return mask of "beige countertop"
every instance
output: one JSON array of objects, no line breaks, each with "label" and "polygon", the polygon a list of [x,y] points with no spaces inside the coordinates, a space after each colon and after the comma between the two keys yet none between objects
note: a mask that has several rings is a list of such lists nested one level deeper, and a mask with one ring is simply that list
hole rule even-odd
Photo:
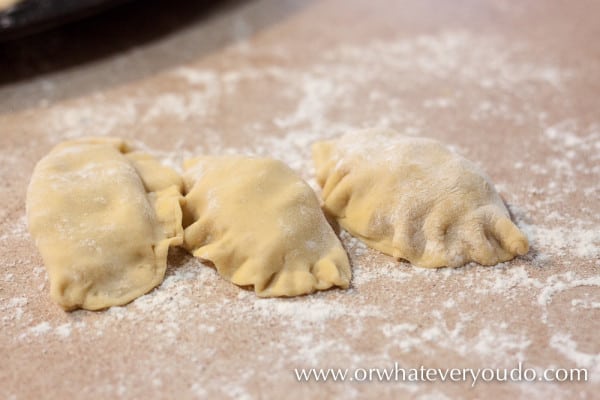
[{"label": "beige countertop", "polygon": [[[261,0],[232,2],[220,5],[178,1],[135,3],[49,33],[0,45],[0,326],[0,399],[49,398],[425,398],[600,398],[600,43],[600,3],[592,1],[562,2],[458,1]],[[40,257],[27,232],[24,214],[25,190],[35,163],[60,140],[86,135],[115,135],[143,142],[168,164],[179,167],[182,159],[197,154],[248,153],[280,158],[314,184],[309,148],[313,141],[367,126],[389,126],[406,133],[438,138],[481,166],[489,174],[532,244],[529,255],[495,267],[468,266],[456,269],[425,270],[385,257],[342,234],[354,268],[350,290],[332,290],[294,299],[262,299],[219,278],[216,272],[178,249],[171,252],[165,283],[129,304],[102,312],[65,312],[49,300],[47,276]],[[395,362],[405,368],[516,368],[586,368],[589,382],[461,382],[297,382],[294,368],[391,368]]]}]

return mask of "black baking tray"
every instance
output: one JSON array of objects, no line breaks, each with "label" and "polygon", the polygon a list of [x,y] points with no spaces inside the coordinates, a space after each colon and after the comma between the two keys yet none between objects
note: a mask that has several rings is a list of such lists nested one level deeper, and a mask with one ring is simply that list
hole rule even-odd
[{"label": "black baking tray", "polygon": [[132,0],[23,0],[12,7],[0,13],[0,40],[6,40],[34,33],[74,20],[86,17],[119,4],[127,2]]}]

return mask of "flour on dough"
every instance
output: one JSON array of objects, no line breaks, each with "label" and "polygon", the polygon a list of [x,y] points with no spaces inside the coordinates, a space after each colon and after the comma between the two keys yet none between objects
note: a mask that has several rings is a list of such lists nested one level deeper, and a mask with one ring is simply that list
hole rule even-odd
[{"label": "flour on dough", "polygon": [[217,157],[201,157],[186,162],[184,177],[186,193],[184,204],[184,246],[197,257],[212,262],[221,276],[238,285],[245,286],[253,285],[257,295],[264,297],[301,295],[336,286],[348,288],[351,273],[346,252],[320,209],[319,202],[311,188],[287,166],[277,160],[230,156]]},{"label": "flour on dough", "polygon": [[335,140],[318,142],[313,145],[313,157],[326,211],[337,218],[341,226],[374,248],[422,267],[459,266],[472,261],[485,265],[492,265],[528,253],[528,241],[521,231],[514,225],[504,204],[488,177],[469,161],[451,152],[436,140],[404,136],[387,129],[369,129],[345,135]]},{"label": "flour on dough", "polygon": [[135,151],[124,141],[114,138],[86,138],[67,142],[57,146],[36,165],[27,193],[27,213],[29,229],[40,251],[49,274],[52,299],[66,309],[82,308],[93,310],[124,304],[147,292],[163,281],[169,246],[181,244],[183,238],[181,202],[182,180],[175,172],[161,165],[150,156]]}]

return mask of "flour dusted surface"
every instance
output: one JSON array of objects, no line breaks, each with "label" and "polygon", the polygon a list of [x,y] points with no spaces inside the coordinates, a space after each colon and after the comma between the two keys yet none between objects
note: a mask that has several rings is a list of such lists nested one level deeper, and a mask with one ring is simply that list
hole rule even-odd
[{"label": "flour dusted surface", "polygon": [[[400,13],[395,2],[381,4],[389,19],[378,10],[371,21],[357,2],[330,1],[313,3],[253,38],[135,81],[62,101],[48,101],[33,109],[0,115],[0,151],[3,207],[0,211],[0,317],[2,354],[6,356],[0,374],[0,397],[160,397],[166,393],[189,398],[317,397],[440,398],[472,397],[563,398],[592,397],[598,385],[600,310],[598,242],[600,134],[597,93],[591,80],[600,73],[598,61],[582,62],[593,51],[577,49],[593,42],[576,36],[591,29],[584,15],[578,32],[568,31],[564,22],[573,17],[547,2],[543,12],[531,4],[491,3],[489,13],[514,24],[514,33],[500,32],[493,21],[487,29],[473,27],[477,17],[460,24],[437,20],[431,30],[411,21],[430,21],[433,16],[412,7]],[[493,179],[518,224],[528,234],[532,250],[527,256],[492,268],[469,265],[460,269],[424,270],[384,257],[342,232],[341,237],[353,263],[353,282],[349,291],[334,290],[294,299],[262,299],[219,278],[214,270],[179,251],[171,252],[165,281],[159,288],[127,305],[98,313],[63,313],[47,299],[48,282],[40,259],[27,234],[22,197],[33,165],[53,145],[65,139],[87,135],[115,135],[140,140],[170,165],[179,168],[183,159],[202,154],[247,154],[276,157],[288,164],[316,187],[310,159],[310,143],[369,126],[390,126],[410,136],[437,138],[480,165]],[[405,367],[512,368],[520,361],[537,371],[547,367],[588,368],[592,382],[556,385],[552,383],[456,385],[390,383],[296,383],[293,367],[388,368],[396,361]],[[362,17],[355,37],[352,30],[327,31],[333,20]],[[252,22],[251,11],[243,10],[228,27]],[[300,23],[323,34],[319,40],[306,40]],[[468,13],[463,3],[453,1],[452,8]],[[48,90],[60,90],[50,74]]]}]

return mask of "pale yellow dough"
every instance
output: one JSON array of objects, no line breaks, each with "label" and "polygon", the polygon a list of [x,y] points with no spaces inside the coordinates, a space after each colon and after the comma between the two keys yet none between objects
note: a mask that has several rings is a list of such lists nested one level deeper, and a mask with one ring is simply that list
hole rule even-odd
[{"label": "pale yellow dough", "polygon": [[348,288],[351,274],[347,254],[321,210],[316,196],[309,186],[282,162],[270,159],[225,156],[221,157],[201,157],[186,162],[184,178],[186,193],[184,205],[184,246],[197,257],[212,262],[221,276],[240,286],[252,285],[257,295],[264,297],[301,295],[336,286]]},{"label": "pale yellow dough", "polygon": [[23,0],[0,0],[0,12],[4,11],[12,7]]},{"label": "pale yellow dough", "polygon": [[318,142],[313,145],[313,157],[316,167],[317,179],[322,188],[325,210],[337,218],[341,226],[374,248],[394,257],[407,260],[418,266],[426,267],[459,266],[472,261],[485,265],[492,265],[528,253],[528,241],[522,232],[514,225],[504,204],[488,177],[469,161],[453,153],[440,143],[431,139],[404,136],[387,129],[369,129],[345,135],[335,140]]},{"label": "pale yellow dough", "polygon": [[124,141],[114,138],[86,138],[67,142],[57,146],[36,165],[27,193],[27,214],[29,229],[40,251],[49,274],[51,298],[65,309],[83,308],[93,310],[124,304],[147,292],[163,281],[169,246],[181,244],[183,239],[181,200],[182,180],[176,173],[149,156],[132,150]]}]

